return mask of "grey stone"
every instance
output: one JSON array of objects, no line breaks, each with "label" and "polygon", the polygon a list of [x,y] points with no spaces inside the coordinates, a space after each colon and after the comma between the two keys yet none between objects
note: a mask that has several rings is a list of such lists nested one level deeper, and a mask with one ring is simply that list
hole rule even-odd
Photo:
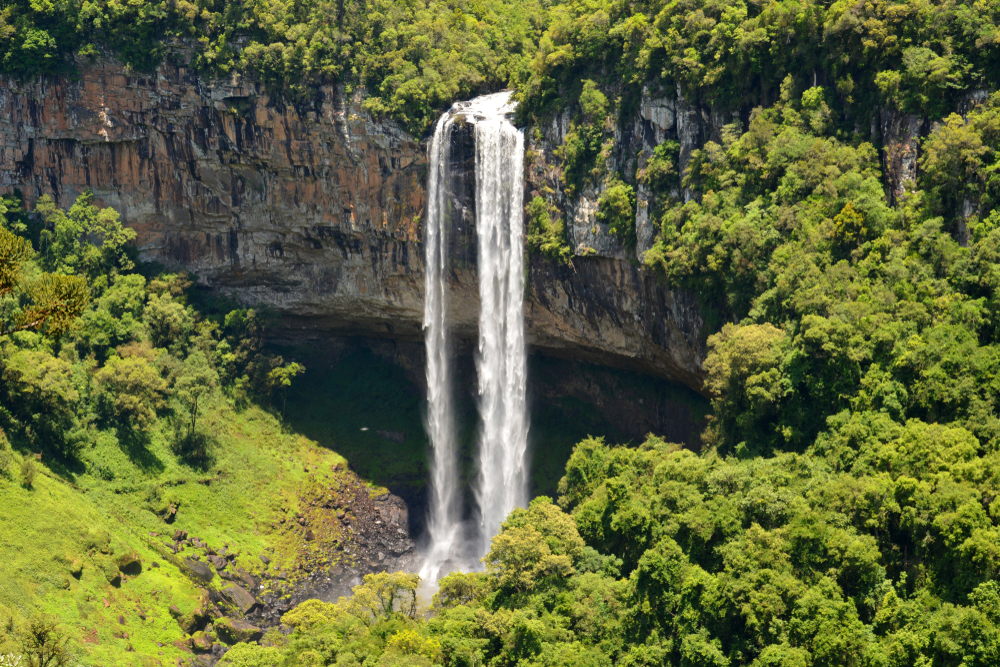
[{"label": "grey stone", "polygon": [[260,640],[264,634],[262,629],[247,622],[238,619],[222,618],[215,622],[214,629],[219,639],[223,642],[230,645],[242,642],[254,642]]},{"label": "grey stone", "polygon": [[246,590],[240,586],[233,584],[222,589],[222,593],[244,614],[248,613],[258,606],[259,602]]},{"label": "grey stone", "polygon": [[189,575],[205,583],[210,583],[214,577],[214,573],[212,569],[208,564],[186,557],[183,561],[184,568]]}]

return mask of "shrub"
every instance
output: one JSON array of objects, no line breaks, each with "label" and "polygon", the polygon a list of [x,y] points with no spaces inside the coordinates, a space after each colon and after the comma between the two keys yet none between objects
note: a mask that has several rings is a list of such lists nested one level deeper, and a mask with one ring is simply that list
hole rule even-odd
[{"label": "shrub", "polygon": [[27,661],[27,667],[62,667],[68,663],[70,658],[68,647],[69,639],[58,627],[55,619],[47,616],[37,614],[30,617],[20,629],[19,633],[20,647]]},{"label": "shrub", "polygon": [[565,234],[563,221],[559,219],[553,222],[549,210],[548,205],[544,198],[537,196],[525,207],[528,215],[528,226],[527,243],[529,248],[561,263],[569,263],[572,252]]},{"label": "shrub", "polygon": [[20,466],[20,470],[22,482],[25,487],[31,489],[36,478],[37,470],[33,457],[30,454],[23,457]]},{"label": "shrub", "polygon": [[598,221],[608,225],[610,232],[623,243],[631,246],[635,244],[635,213],[636,199],[633,187],[623,182],[616,177],[610,181],[599,199],[597,217]]},{"label": "shrub", "polygon": [[262,647],[257,645],[245,643],[240,643],[233,646],[219,662],[220,667],[279,667],[284,661],[281,651],[273,647]]},{"label": "shrub", "polygon": [[144,430],[148,429],[156,419],[157,410],[166,405],[163,396],[167,386],[157,369],[144,358],[136,356],[124,358],[112,356],[105,365],[93,377],[102,404],[106,412],[112,417],[133,428]]}]

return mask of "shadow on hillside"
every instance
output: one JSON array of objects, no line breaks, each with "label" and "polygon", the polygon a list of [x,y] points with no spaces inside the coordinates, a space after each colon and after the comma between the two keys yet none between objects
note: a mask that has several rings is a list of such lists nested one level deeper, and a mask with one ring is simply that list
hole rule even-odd
[{"label": "shadow on hillside", "polygon": [[148,433],[132,429],[122,428],[117,431],[119,445],[130,461],[144,472],[156,474],[161,472],[165,469],[165,465],[158,456],[149,449],[150,437]]},{"label": "shadow on hillside", "polygon": [[[31,458],[43,463],[51,475],[71,484],[75,484],[79,475],[85,474],[86,466],[74,453],[66,453],[67,448],[65,442],[52,443],[38,438],[31,438],[24,430],[8,428],[2,432],[6,437],[14,454],[7,463],[5,472],[10,479],[16,479],[20,477],[19,469],[21,458]],[[0,443],[0,450],[4,445]]]},{"label": "shadow on hillside", "polygon": [[350,469],[365,481],[384,487],[405,500],[409,508],[412,530],[418,530],[424,511],[428,444],[423,425],[424,402],[420,390],[403,369],[361,345],[338,346],[333,345],[295,349],[295,357],[304,363],[306,372],[294,380],[287,393],[284,421],[291,428],[344,457]]},{"label": "shadow on hillside", "polygon": [[175,442],[173,448],[181,463],[200,472],[204,472],[210,469],[215,461],[213,450],[217,444],[215,439],[210,435],[199,431],[192,434],[182,434]]}]

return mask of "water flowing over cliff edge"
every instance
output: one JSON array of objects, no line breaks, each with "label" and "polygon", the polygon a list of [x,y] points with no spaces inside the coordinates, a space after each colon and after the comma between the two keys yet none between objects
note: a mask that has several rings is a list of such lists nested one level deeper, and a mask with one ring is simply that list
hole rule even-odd
[{"label": "water flowing over cliff edge", "polygon": [[[524,237],[523,233],[524,135],[509,120],[515,110],[508,91],[457,103],[437,122],[429,151],[428,204],[427,212],[425,337],[427,360],[427,427],[431,448],[431,473],[428,530],[429,543],[421,577],[434,581],[453,569],[476,569],[478,559],[486,554],[503,520],[515,508],[527,505],[527,364],[524,334]],[[456,390],[451,363],[452,351],[446,316],[450,299],[446,278],[452,267],[447,232],[455,215],[461,215],[462,175],[451,171],[452,132],[468,125],[474,128],[475,208],[480,301],[478,350],[475,358],[478,380],[479,427],[475,492],[477,521],[463,525],[459,494],[461,480],[452,397]]]},{"label": "water flowing over cliff edge", "polygon": [[[79,79],[43,79],[25,83],[0,78],[0,191],[20,190],[30,206],[44,192],[66,206],[84,189],[93,189],[99,203],[114,206],[137,232],[142,259],[189,268],[205,285],[250,303],[265,303],[278,310],[289,339],[315,339],[344,334],[420,341],[424,307],[423,223],[427,166],[425,146],[391,122],[373,119],[361,109],[362,94],[323,87],[309,103],[293,104],[269,95],[252,83],[203,81],[180,65],[165,64],[153,75],[131,74],[114,62],[81,63]],[[702,321],[693,295],[668,289],[641,269],[592,218],[585,194],[574,206],[573,234],[586,232],[593,255],[575,259],[572,268],[529,254],[525,311],[527,341],[534,351],[641,372],[701,389]],[[474,240],[474,208],[470,197],[451,234],[462,258],[449,277],[454,296],[448,320],[459,344],[477,338],[479,299]],[[635,123],[641,132],[624,143],[652,145],[665,122],[643,108]],[[455,132],[456,154],[467,156],[455,169],[471,169],[472,143],[469,133]],[[538,187],[548,177],[539,169],[528,169],[528,190]],[[534,146],[543,158],[551,146]],[[558,121],[545,134],[559,134]]]}]

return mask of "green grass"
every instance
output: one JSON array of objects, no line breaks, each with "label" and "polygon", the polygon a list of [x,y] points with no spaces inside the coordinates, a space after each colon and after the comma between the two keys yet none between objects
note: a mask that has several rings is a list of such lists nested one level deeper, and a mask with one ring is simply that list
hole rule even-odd
[{"label": "green grass", "polygon": [[[164,664],[192,656],[174,645],[185,637],[168,610],[173,604],[186,613],[199,605],[201,591],[163,556],[162,543],[178,527],[218,548],[225,543],[240,553],[236,564],[256,573],[264,566],[257,556],[265,552],[286,568],[302,556],[304,545],[274,528],[273,519],[282,508],[296,512],[298,496],[317,479],[345,460],[301,436],[284,431],[276,418],[255,406],[239,413],[218,394],[203,413],[200,429],[210,437],[210,463],[204,469],[187,465],[170,450],[171,431],[163,419],[143,447],[123,447],[112,432],[97,432],[82,456],[86,471],[67,479],[51,473],[43,463],[32,489],[23,488],[14,464],[0,480],[0,613],[21,619],[38,612],[59,616],[63,630],[71,636],[79,664],[97,666]],[[105,572],[117,573],[113,558],[134,551],[142,560],[142,572],[134,577],[125,576],[118,587],[111,585]],[[161,511],[172,502],[179,509],[172,524],[163,522]],[[81,564],[83,574],[73,576]]]}]

